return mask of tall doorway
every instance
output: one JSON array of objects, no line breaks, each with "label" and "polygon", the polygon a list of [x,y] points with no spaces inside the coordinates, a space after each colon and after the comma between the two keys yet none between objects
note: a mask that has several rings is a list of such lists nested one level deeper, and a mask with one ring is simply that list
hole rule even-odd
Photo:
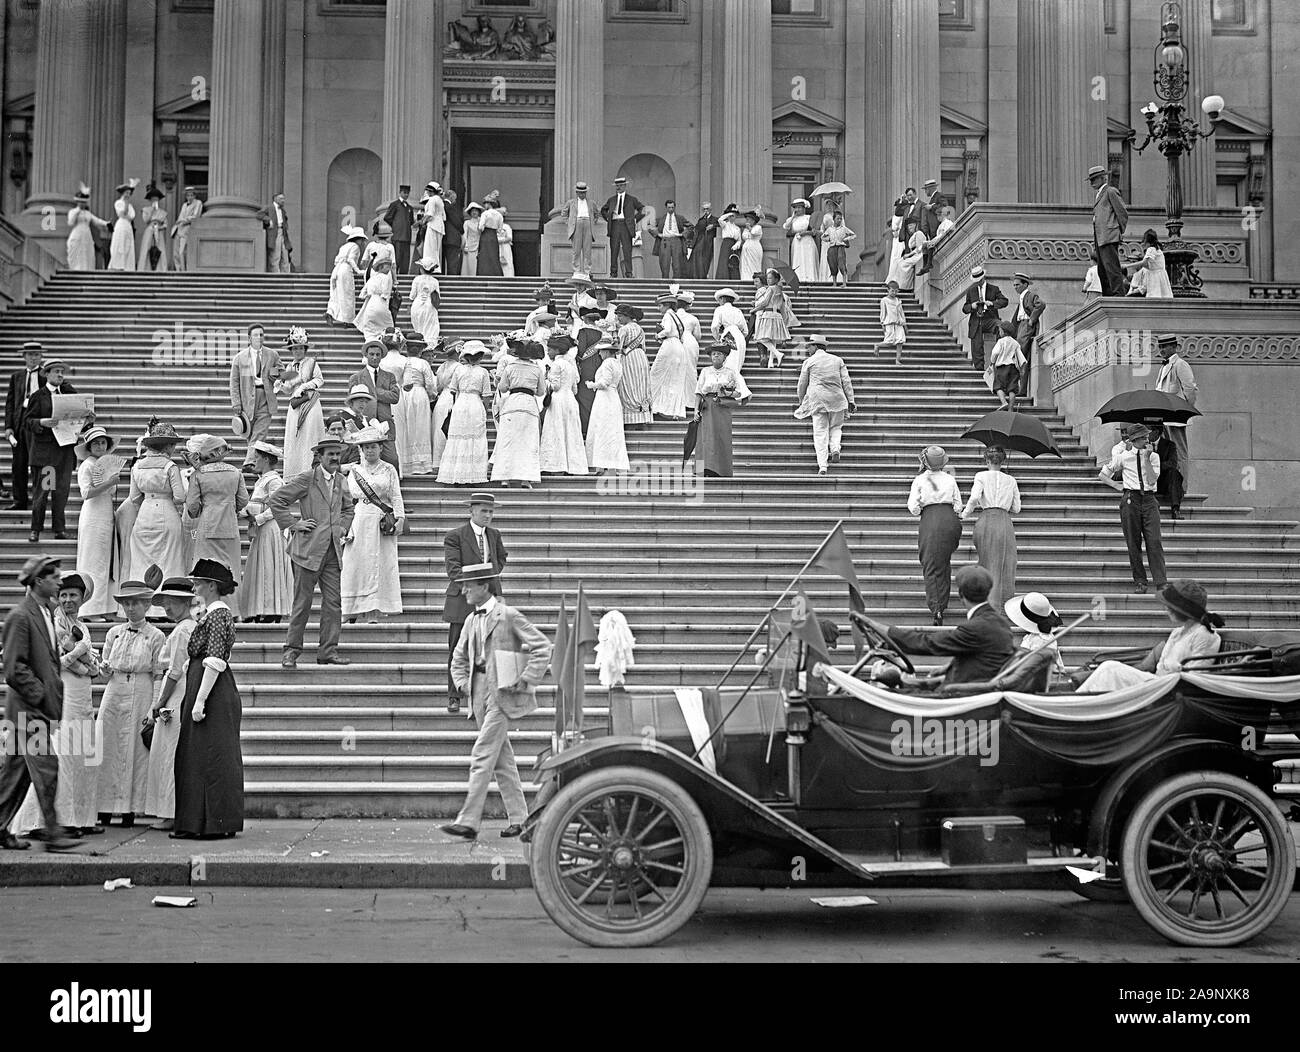
[{"label": "tall doorway", "polygon": [[517,131],[502,129],[453,129],[451,152],[452,185],[458,196],[458,204],[462,207],[472,200],[482,202],[482,197],[494,189],[499,190],[506,213],[505,219],[513,232],[513,256],[516,275],[540,275],[541,235],[553,197],[553,133],[549,131]]}]

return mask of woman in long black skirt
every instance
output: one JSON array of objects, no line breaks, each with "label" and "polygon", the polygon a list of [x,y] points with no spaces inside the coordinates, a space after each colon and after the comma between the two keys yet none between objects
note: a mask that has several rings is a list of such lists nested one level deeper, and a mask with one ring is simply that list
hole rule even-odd
[{"label": "woman in long black skirt", "polygon": [[734,406],[746,404],[750,397],[750,392],[739,373],[725,364],[733,347],[719,344],[709,347],[711,363],[700,372],[697,382],[697,401],[695,416],[698,422],[697,443],[695,452],[697,473],[710,477],[732,477],[732,419]]},{"label": "woman in long black skirt", "polygon": [[909,513],[920,517],[919,532],[919,559],[923,570],[927,605],[932,614],[934,625],[941,625],[951,592],[951,558],[961,541],[962,527],[959,515],[963,509],[959,487],[952,474],[944,470],[948,460],[946,452],[940,446],[928,446],[920,454],[921,473],[913,480],[908,503]]},{"label": "woman in long black skirt", "polygon": [[236,590],[230,568],[215,560],[200,559],[190,574],[195,594],[205,602],[206,609],[188,642],[189,663],[175,759],[176,806],[174,838],[230,838],[243,829],[244,779],[240,741],[242,702],[228,664],[235,638],[234,614],[223,599]]},{"label": "woman in long black skirt", "polygon": [[480,235],[477,262],[477,276],[501,276],[503,272],[500,256],[500,233],[505,219],[500,211],[501,203],[498,191],[493,191],[484,198],[485,208],[480,217]]}]

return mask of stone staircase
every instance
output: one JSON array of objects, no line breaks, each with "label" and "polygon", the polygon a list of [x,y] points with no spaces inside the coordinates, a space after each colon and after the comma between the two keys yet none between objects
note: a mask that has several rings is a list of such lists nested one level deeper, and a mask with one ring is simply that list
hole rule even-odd
[{"label": "stone staircase", "polygon": [[[639,644],[629,690],[658,691],[716,683],[769,605],[836,522],[842,518],[870,610],[899,623],[927,623],[914,526],[904,507],[919,447],[935,441],[950,450],[964,495],[979,464],[979,445],[957,438],[973,419],[997,405],[942,324],[908,303],[910,342],[901,367],[869,353],[880,337],[878,285],[801,292],[795,307],[804,333],[820,331],[848,361],[860,410],[846,428],[843,459],[826,478],[817,478],[809,424],[792,418],[799,362],[771,371],[747,365],[754,403],[735,414],[735,479],[684,480],[678,473],[685,423],[660,423],[628,437],[636,472],[625,478],[548,478],[534,491],[496,490],[505,505],[496,515],[511,556],[504,582],[507,599],[553,636],[559,601],[583,584],[596,618],[615,607],[626,615]],[[404,614],[377,625],[344,625],[342,646],[352,666],[319,670],[309,649],[297,673],[278,667],[284,626],[242,625],[234,664],[244,701],[244,750],[249,812],[262,815],[443,814],[454,812],[464,786],[473,724],[445,713],[442,535],[465,518],[465,489],[438,486],[430,475],[402,483],[414,531],[401,542]],[[133,439],[154,412],[186,434],[228,427],[228,364],[250,322],[262,322],[276,345],[290,324],[306,324],[322,353],[328,407],[341,405],[343,381],[361,358],[358,334],[323,323],[328,276],[150,275],[64,272],[0,322],[0,359],[17,363],[20,342],[34,338],[74,363],[73,384],[96,395],[100,419],[117,435]],[[1079,629],[1065,648],[1069,659],[1098,646],[1153,644],[1169,626],[1153,596],[1133,596],[1115,502],[1071,432],[1050,408],[1035,407],[1065,452],[1065,459],[1010,457],[1025,503],[1016,524],[1020,551],[1018,587],[1047,592],[1065,616],[1101,608],[1106,618]],[[1256,518],[1249,509],[1214,505],[1192,496],[1187,520],[1163,524],[1170,574],[1197,577],[1233,627],[1283,627],[1295,624],[1296,524]],[[451,336],[480,336],[517,327],[531,307],[537,279],[448,279],[443,282],[442,330]],[[0,604],[7,609],[19,595],[14,572],[28,552],[26,515],[0,514]],[[522,765],[549,743],[554,693],[549,679],[539,692],[542,708],[513,736]],[[805,588],[819,612],[847,628],[843,585],[819,574]],[[651,334],[658,281],[620,281],[622,297],[646,309]],[[706,326],[716,282],[689,282]],[[605,698],[592,673],[587,684],[591,719],[603,719]],[[75,540],[42,544],[72,565]],[[957,562],[974,555],[969,529]]]}]

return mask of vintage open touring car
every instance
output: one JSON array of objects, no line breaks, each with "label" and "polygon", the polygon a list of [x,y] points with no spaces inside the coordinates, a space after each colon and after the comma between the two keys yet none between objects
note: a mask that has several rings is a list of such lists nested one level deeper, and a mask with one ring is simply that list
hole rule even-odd
[{"label": "vintage open touring car", "polygon": [[[534,888],[549,917],[568,934],[597,947],[634,947],[657,943],[688,922],[711,886],[860,887],[882,877],[1020,879],[1052,869],[1085,898],[1128,898],[1149,926],[1176,943],[1205,947],[1234,946],[1263,932],[1285,905],[1296,878],[1295,848],[1276,796],[1300,790],[1291,780],[1300,766],[1300,678],[1293,664],[1300,633],[1224,633],[1224,652],[1196,667],[1107,694],[1077,694],[1070,688],[1024,692],[1023,664],[986,684],[938,691],[927,687],[889,640],[872,634],[870,652],[851,670],[836,668],[791,636],[771,640],[767,669],[746,689],[685,691],[659,696],[612,693],[608,726],[539,760],[543,790],[526,830]],[[894,665],[909,675],[884,675]]]}]

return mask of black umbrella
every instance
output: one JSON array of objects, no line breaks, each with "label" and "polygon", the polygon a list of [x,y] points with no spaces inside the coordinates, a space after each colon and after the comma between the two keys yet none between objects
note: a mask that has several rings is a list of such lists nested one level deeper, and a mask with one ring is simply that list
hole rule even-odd
[{"label": "black umbrella", "polygon": [[691,457],[696,447],[699,427],[699,421],[698,417],[692,416],[688,424],[683,445],[683,465],[685,465]]},{"label": "black umbrella", "polygon": [[800,286],[800,282],[796,273],[790,266],[783,264],[779,264],[773,268],[769,268],[777,271],[781,278],[789,287],[792,293],[798,293]]},{"label": "black umbrella", "polygon": [[1159,390],[1142,389],[1118,393],[1098,410],[1097,416],[1105,423],[1148,423],[1157,421],[1161,423],[1187,423],[1193,416],[1202,415],[1186,400]]},{"label": "black umbrella", "polygon": [[1033,458],[1046,454],[1062,456],[1046,426],[1037,418],[1027,413],[999,410],[988,414],[976,421],[961,437],[974,439],[987,446],[995,446],[1024,453]]}]

